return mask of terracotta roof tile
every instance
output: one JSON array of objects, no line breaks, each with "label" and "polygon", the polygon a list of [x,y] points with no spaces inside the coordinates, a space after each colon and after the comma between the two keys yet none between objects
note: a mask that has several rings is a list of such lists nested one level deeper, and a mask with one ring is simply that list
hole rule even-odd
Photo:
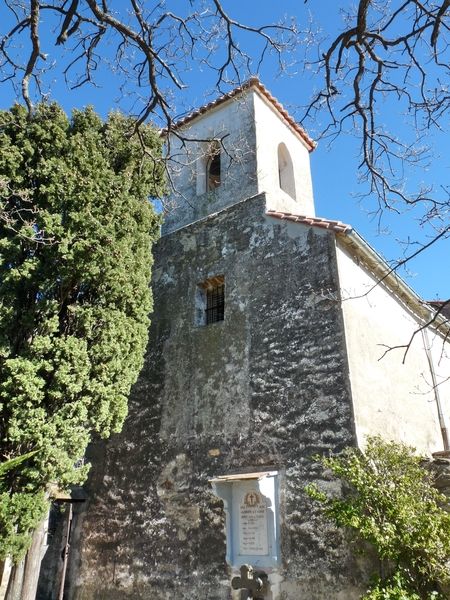
[{"label": "terracotta roof tile", "polygon": [[[265,97],[287,123],[303,140],[307,146],[310,152],[315,149],[317,144],[297,122],[293,118],[282,105],[267,89],[260,81],[257,77],[253,77],[229,92],[206,104],[194,110],[181,119],[174,123],[171,127],[172,130],[180,128],[199,116],[227,101],[237,96],[243,92],[253,87],[259,91],[261,95]],[[168,134],[167,128],[163,133]]]},{"label": "terracotta roof tile", "polygon": [[268,210],[265,215],[283,220],[288,220],[294,222],[312,226],[330,230],[339,233],[349,233],[353,230],[351,226],[340,221],[332,220],[316,217],[311,217],[289,213]]}]

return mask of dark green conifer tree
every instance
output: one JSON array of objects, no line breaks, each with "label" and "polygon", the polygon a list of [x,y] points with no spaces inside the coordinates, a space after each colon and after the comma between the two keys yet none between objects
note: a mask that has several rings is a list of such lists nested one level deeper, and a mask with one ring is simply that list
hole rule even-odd
[{"label": "dark green conifer tree", "polygon": [[0,481],[0,556],[20,557],[25,552],[32,529],[45,512],[48,485],[55,484],[62,488],[84,481],[88,469],[74,466],[82,456],[93,432],[105,437],[120,429],[127,412],[127,398],[141,368],[147,340],[151,302],[149,283],[152,260],[151,247],[158,233],[159,220],[149,199],[164,192],[160,137],[148,126],[133,134],[133,122],[118,114],[111,114],[105,123],[90,109],[74,112],[70,120],[56,104],[40,104],[31,116],[20,105],[0,113],[0,461],[9,461],[32,452],[28,459],[7,470]]}]

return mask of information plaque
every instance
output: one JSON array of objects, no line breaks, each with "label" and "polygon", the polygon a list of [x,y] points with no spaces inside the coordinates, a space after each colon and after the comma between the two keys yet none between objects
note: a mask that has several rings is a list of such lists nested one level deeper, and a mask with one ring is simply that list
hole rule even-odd
[{"label": "information plaque", "polygon": [[243,497],[239,507],[239,553],[242,555],[267,555],[269,551],[268,544],[267,512],[266,501],[263,495],[253,490],[247,492]]},{"label": "information plaque", "polygon": [[279,473],[275,471],[249,471],[249,472],[220,475],[210,480],[214,491],[223,501],[225,514],[227,562],[234,569],[239,569],[244,565],[250,565],[255,569],[269,569],[277,568],[280,563],[279,535],[280,527],[279,492]]}]

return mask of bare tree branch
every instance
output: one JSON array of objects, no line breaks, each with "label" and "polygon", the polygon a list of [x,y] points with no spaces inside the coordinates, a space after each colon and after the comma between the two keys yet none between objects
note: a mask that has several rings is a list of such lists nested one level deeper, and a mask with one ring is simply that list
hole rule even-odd
[{"label": "bare tree branch", "polygon": [[[319,114],[329,116],[320,133],[331,141],[346,132],[359,138],[361,151],[359,170],[361,182],[365,184],[365,196],[375,203],[374,213],[379,219],[385,210],[398,214],[413,209],[419,224],[426,232],[426,242],[415,240],[407,250],[404,257],[393,264],[386,277],[408,263],[438,241],[448,237],[450,229],[450,190],[446,185],[420,184],[413,187],[411,174],[413,168],[424,169],[433,161],[433,149],[428,141],[432,132],[443,132],[448,125],[448,115],[450,107],[449,77],[450,73],[450,0],[393,0],[387,3],[376,0],[357,0],[355,6],[343,12],[344,29],[318,45],[318,58],[309,62],[323,82],[320,89],[306,107],[302,121],[306,126],[313,125]],[[389,125],[392,120],[391,109],[402,120],[401,127],[395,122]],[[305,0],[314,8],[315,0]]]},{"label": "bare tree branch", "polygon": [[26,64],[24,75],[22,81],[22,94],[29,110],[31,112],[32,106],[29,94],[29,81],[33,74],[38,59],[41,55],[40,52],[39,27],[40,8],[38,0],[31,0],[30,21],[30,34],[32,49],[27,65]]},{"label": "bare tree branch", "polygon": [[[16,22],[0,38],[0,70],[2,80],[21,81],[22,96],[29,110],[33,108],[32,96],[37,97],[43,73],[39,60],[45,58],[40,49],[42,42],[39,32],[41,14],[44,10],[48,20],[55,20],[54,31],[56,47],[72,42],[68,61],[62,69],[67,81],[76,76],[69,84],[72,89],[88,84],[96,85],[96,71],[105,60],[102,43],[117,50],[111,68],[123,77],[126,93],[134,93],[142,104],[137,116],[137,127],[151,116],[161,118],[169,129],[174,116],[167,88],[181,89],[185,86],[182,80],[183,70],[192,59],[207,65],[217,73],[217,85],[229,82],[230,72],[236,80],[250,75],[254,69],[253,57],[246,53],[237,37],[241,33],[258,38],[262,43],[259,60],[263,59],[267,51],[272,50],[278,55],[281,64],[281,50],[297,42],[295,28],[281,23],[254,27],[237,21],[225,11],[220,0],[191,0],[188,9],[182,7],[177,13],[169,9],[166,1],[125,0],[113,8],[104,1],[90,0],[43,1],[37,0],[3,0]],[[25,31],[29,33],[29,52],[26,62],[22,64],[24,54],[22,35]],[[217,58],[216,50],[218,43],[227,50]],[[35,84],[35,90],[30,88],[31,79]]]},{"label": "bare tree branch", "polygon": [[[370,193],[375,193],[379,200],[379,209],[397,210],[397,201],[408,205],[420,202],[441,206],[443,201],[423,195],[421,191],[412,193],[405,190],[403,178],[399,175],[400,165],[407,163],[418,165],[429,154],[426,146],[420,144],[421,134],[432,127],[441,127],[443,116],[449,112],[450,100],[447,85],[440,82],[448,77],[450,55],[448,41],[450,0],[406,0],[402,2],[380,3],[375,0],[359,0],[354,13],[347,14],[347,27],[327,45],[316,65],[324,78],[324,86],[308,106],[304,121],[315,117],[318,110],[326,109],[330,116],[330,123],[323,133],[327,135],[334,131],[341,132],[345,121],[350,120],[354,131],[360,131],[362,158],[360,167],[363,179],[368,182]],[[411,144],[402,143],[395,135],[389,134],[378,109],[378,104],[385,101],[391,95],[404,106],[405,112],[412,120],[419,141]]]}]

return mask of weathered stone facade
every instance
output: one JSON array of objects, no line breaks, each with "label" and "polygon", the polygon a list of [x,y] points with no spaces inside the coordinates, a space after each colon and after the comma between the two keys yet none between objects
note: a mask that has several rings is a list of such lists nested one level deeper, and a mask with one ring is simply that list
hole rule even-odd
[{"label": "weathered stone facade", "polygon": [[[210,480],[225,475],[276,472],[280,486],[276,508],[279,530],[277,555],[265,570],[269,581],[264,600],[357,600],[368,579],[367,564],[356,559],[342,533],[327,525],[304,491],[310,481],[331,487],[313,456],[339,451],[348,445],[363,445],[366,434],[388,431],[388,436],[402,441],[418,440],[421,453],[440,449],[441,440],[432,387],[419,396],[415,383],[426,380],[427,363],[423,344],[411,347],[412,368],[402,372],[393,358],[387,366],[379,363],[379,346],[395,328],[400,338],[417,327],[424,309],[410,290],[390,276],[379,285],[381,259],[347,226],[314,218],[308,151],[314,146],[260,84],[251,85],[194,117],[192,138],[218,140],[230,129],[219,188],[205,192],[205,163],[202,144],[196,143],[184,162],[178,158],[179,206],[168,220],[156,249],[153,281],[154,305],[149,349],[144,367],[130,400],[130,412],[122,433],[91,447],[92,474],[86,487],[88,502],[76,506],[67,594],[71,600],[133,599],[236,600],[242,596],[229,585],[239,566],[227,560],[228,509],[214,493]],[[224,319],[204,326],[201,320],[201,284],[213,278],[225,282]],[[286,155],[291,178],[284,191],[281,158]],[[309,218],[278,212],[293,206],[311,213]],[[375,283],[375,301],[366,300],[366,290]],[[440,363],[445,371],[450,360],[441,353]],[[429,356],[438,351],[439,334]]]},{"label": "weathered stone facade", "polygon": [[[97,448],[86,509],[80,517],[83,540],[73,579],[76,598],[149,598],[224,599],[230,597],[229,573],[225,561],[224,516],[220,501],[212,494],[207,480],[222,473],[269,467],[282,471],[282,582],[275,598],[350,598],[359,574],[337,532],[324,527],[305,494],[304,485],[320,476],[312,455],[340,449],[355,443],[342,319],[339,305],[315,293],[322,287],[337,290],[338,285],[333,234],[308,227],[291,228],[265,216],[265,197],[260,195],[163,237],[158,245],[154,276],[155,313],[147,362],[135,391],[123,434]],[[195,291],[198,283],[215,273],[225,275],[225,321],[206,326],[194,326]]]}]

